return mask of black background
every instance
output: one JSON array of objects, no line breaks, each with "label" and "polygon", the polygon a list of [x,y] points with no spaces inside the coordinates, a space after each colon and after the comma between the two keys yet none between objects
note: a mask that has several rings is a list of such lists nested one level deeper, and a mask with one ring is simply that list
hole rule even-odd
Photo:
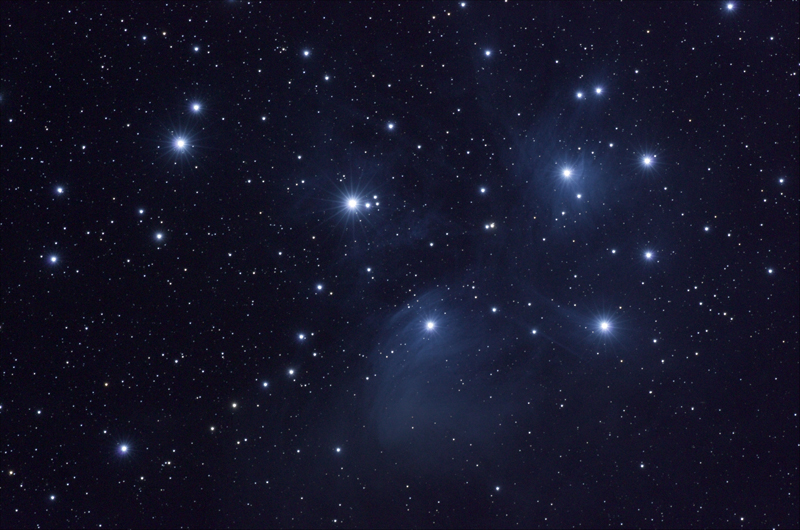
[{"label": "black background", "polygon": [[797,527],[798,519],[798,3],[533,3],[244,3],[234,3],[2,3],[2,270],[1,523],[3,527]]}]

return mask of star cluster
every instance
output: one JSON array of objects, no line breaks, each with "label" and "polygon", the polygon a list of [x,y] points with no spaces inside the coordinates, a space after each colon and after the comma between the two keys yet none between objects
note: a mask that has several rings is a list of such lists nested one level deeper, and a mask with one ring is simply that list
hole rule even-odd
[{"label": "star cluster", "polygon": [[677,3],[663,6],[590,3],[264,4],[224,2],[195,5],[20,4],[3,11],[2,128],[3,397],[2,521],[4,526],[303,527],[796,527],[798,510],[798,303],[797,3]]}]

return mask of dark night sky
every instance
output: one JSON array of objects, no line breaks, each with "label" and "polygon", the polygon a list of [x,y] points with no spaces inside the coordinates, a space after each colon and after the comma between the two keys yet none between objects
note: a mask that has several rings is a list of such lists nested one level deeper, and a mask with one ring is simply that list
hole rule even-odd
[{"label": "dark night sky", "polygon": [[0,524],[4,527],[798,527],[798,318],[800,314],[798,182],[798,2],[608,3],[253,3],[218,1],[204,4],[3,2],[0,94],[2,167],[2,350]]}]

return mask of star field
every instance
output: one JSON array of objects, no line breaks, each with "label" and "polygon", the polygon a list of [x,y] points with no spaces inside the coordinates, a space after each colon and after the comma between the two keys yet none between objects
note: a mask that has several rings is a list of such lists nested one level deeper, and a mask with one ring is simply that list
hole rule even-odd
[{"label": "star field", "polygon": [[0,87],[2,303],[2,449],[0,517],[3,527],[361,527],[537,527],[796,528],[798,524],[799,219],[798,208],[798,3],[659,3],[387,2],[256,3],[222,1],[198,4],[4,3]]}]

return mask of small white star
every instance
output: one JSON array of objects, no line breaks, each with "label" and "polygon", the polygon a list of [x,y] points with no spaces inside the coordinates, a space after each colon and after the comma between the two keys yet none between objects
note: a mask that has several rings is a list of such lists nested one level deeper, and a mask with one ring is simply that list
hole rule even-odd
[{"label": "small white star", "polygon": [[195,102],[192,106],[192,109],[195,113],[200,111],[201,108],[200,104],[196,103]]},{"label": "small white star", "polygon": [[336,447],[335,450],[337,453],[341,453],[341,449],[340,447]]},{"label": "small white star", "polygon": [[390,123],[387,124],[387,128],[390,130],[393,130],[395,128],[395,124],[390,122]]},{"label": "small white star", "polygon": [[119,449],[121,454],[122,453],[124,454],[128,452],[129,448],[127,445],[121,445]]},{"label": "small white star", "polygon": [[57,186],[56,191],[59,194],[63,194],[64,192],[64,191],[63,187],[58,187]]},{"label": "small white star", "polygon": [[649,251],[645,253],[645,258],[649,260],[653,257],[653,256],[652,252],[649,252]]},{"label": "small white star", "polygon": [[298,335],[299,340],[305,340],[306,336],[302,333]]},{"label": "small white star", "polygon": [[601,87],[597,87],[596,89],[595,87],[595,93],[599,95],[600,94],[602,93],[602,89]]},{"label": "small white star", "polygon": [[489,50],[485,50],[485,54],[487,57],[491,56],[491,53],[493,53]]},{"label": "small white star", "polygon": [[163,240],[163,234],[159,232],[160,233],[156,233],[155,236],[156,240]]},{"label": "small white star", "polygon": [[58,260],[57,256],[50,256],[49,261],[52,263],[56,263]]},{"label": "small white star", "polygon": [[267,388],[268,386],[268,382],[264,381],[263,383],[262,381],[262,387]]},{"label": "small white star", "polygon": [[323,289],[323,285],[322,284],[318,284],[316,287],[318,291],[321,291]]},{"label": "small white star", "polygon": [[304,50],[303,53],[304,56],[306,57],[310,56],[310,51],[308,50]]},{"label": "small white star", "polygon": [[577,92],[576,96],[579,100],[580,99],[583,97],[583,93],[581,92]]}]

